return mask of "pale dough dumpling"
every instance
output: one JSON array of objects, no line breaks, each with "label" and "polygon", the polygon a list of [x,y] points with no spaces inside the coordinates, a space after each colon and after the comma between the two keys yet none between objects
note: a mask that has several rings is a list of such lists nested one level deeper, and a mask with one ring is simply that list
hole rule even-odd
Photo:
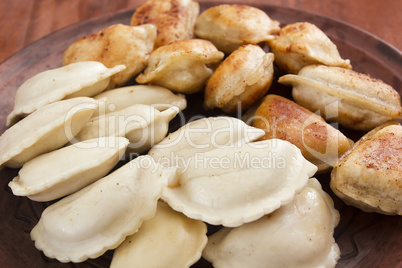
[{"label": "pale dough dumpling", "polygon": [[165,87],[175,92],[184,93],[194,93],[203,89],[206,81],[212,73],[214,66],[220,62],[224,56],[223,52],[218,51],[212,43],[206,40],[198,39],[177,41],[167,45],[158,48],[150,54],[148,65],[144,71],[144,73],[139,75],[136,79],[137,82],[142,84],[149,83]]},{"label": "pale dough dumpling", "polygon": [[15,124],[5,131],[0,137],[0,167],[5,166],[15,168],[19,168],[27,161],[43,153],[46,153],[61,147],[76,136],[90,119],[94,111],[98,107],[98,102],[91,98],[83,97],[71,98],[73,99],[64,100],[49,104],[42,107]]},{"label": "pale dough dumpling", "polygon": [[335,267],[340,256],[340,250],[333,237],[334,229],[339,223],[339,213],[335,208],[332,200],[329,195],[324,192],[316,179],[310,179],[308,185],[301,193],[297,194],[292,202],[272,213],[265,216],[254,222],[248,223],[236,228],[223,228],[211,236],[202,256],[209,261],[217,268],[238,268],[251,267],[255,268],[298,267],[302,268],[319,267]]},{"label": "pale dough dumpling", "polygon": [[93,97],[95,99],[105,101],[99,104],[99,109],[94,112],[93,117],[103,116],[104,115],[111,112],[116,112],[128,107],[138,104],[150,105],[161,111],[165,110],[171,106],[175,106],[182,110],[186,109],[187,103],[185,96],[181,94],[175,94],[170,90],[163,87],[151,85],[136,85],[132,86],[129,86],[106,91]]},{"label": "pale dough dumpling", "polygon": [[330,40],[326,34],[313,24],[306,22],[300,22],[287,25],[280,30],[278,35],[273,39],[268,41],[271,50],[275,55],[275,62],[278,67],[288,73],[296,73],[305,66],[313,64],[321,64],[331,66],[335,66],[350,69],[352,68],[349,60],[342,59],[336,45]]},{"label": "pale dough dumpling", "polygon": [[173,181],[167,181],[162,197],[171,207],[193,219],[198,219],[213,225],[221,225],[229,227],[236,227],[248,222],[254,221],[288,203],[305,187],[309,178],[315,174],[317,167],[305,159],[298,148],[289,142],[277,139],[273,139],[258,142],[246,143],[242,145],[221,148],[200,154],[196,154],[191,158],[187,167],[179,172]]},{"label": "pale dough dumpling", "polygon": [[360,139],[347,153],[338,160],[331,174],[330,186],[334,193],[348,204],[356,207],[368,212],[376,212],[384,214],[397,215],[402,215],[402,126],[395,122],[390,122],[371,131]]},{"label": "pale dough dumpling", "polygon": [[86,61],[97,61],[102,63],[107,67],[111,67],[122,64],[128,67],[123,71],[112,76],[108,88],[109,89],[124,85],[132,78],[142,71],[146,66],[148,61],[149,55],[153,50],[156,36],[156,26],[149,24],[138,26],[129,26],[120,24],[116,24],[104,29],[101,31],[79,39],[68,47],[63,56],[63,65],[67,65],[75,62]]},{"label": "pale dough dumpling", "polygon": [[138,232],[131,236],[127,237],[125,241],[115,250],[110,268],[138,267],[145,268],[166,267],[187,268],[200,259],[203,250],[207,242],[207,235],[206,237],[207,228],[206,224],[201,221],[193,220],[188,218],[184,215],[173,210],[165,202],[159,202],[155,216],[151,219],[143,223]]},{"label": "pale dough dumpling", "polygon": [[311,65],[305,67],[296,75],[291,74],[285,75],[279,78],[278,82],[284,84],[293,86],[292,95],[296,103],[314,112],[319,112],[325,118],[330,121],[336,121],[348,128],[367,131],[372,129],[388,121],[402,118],[402,109],[400,96],[397,91],[389,85],[378,79],[374,79],[368,75],[362,74],[355,71],[342,68],[322,65]]},{"label": "pale dough dumpling", "polygon": [[42,72],[32,77],[26,81],[18,88],[14,102],[14,108],[7,118],[7,127],[13,124],[19,119],[31,113],[44,105],[64,99],[76,97],[91,97],[106,89],[109,84],[111,76],[125,69],[125,65],[118,65],[111,68],[106,68],[102,63],[93,61],[73,63],[66,66]]},{"label": "pale dough dumpling", "polygon": [[246,5],[224,4],[211,7],[201,13],[197,20],[195,27],[195,33],[197,37],[209,40],[221,51],[228,54],[239,48],[240,46],[248,44],[256,44],[273,39],[275,37],[272,35],[280,30],[279,22],[271,19],[265,12],[255,7],[248,6]]},{"label": "pale dough dumpling", "polygon": [[71,195],[51,205],[44,210],[38,223],[31,231],[31,237],[35,242],[35,246],[50,258],[55,258],[61,262],[82,262],[89,258],[97,258],[109,249],[113,249],[123,242],[126,236],[135,233],[144,221],[152,218],[156,211],[157,202],[162,192],[162,181],[175,174],[175,169],[163,170],[148,156],[141,156],[126,164],[107,176]]},{"label": "pale dough dumpling", "polygon": [[114,168],[124,154],[129,142],[126,138],[110,137],[112,138],[102,138],[90,140],[72,145],[44,154],[38,156],[25,163],[15,178],[9,183],[14,195],[25,196],[35,201],[50,201],[67,195],[77,191],[95,181],[101,178]]},{"label": "pale dough dumpling", "polygon": [[157,30],[157,36],[155,42],[155,49],[161,46],[163,46],[175,41],[189,39],[193,38],[194,27],[199,11],[199,5],[197,2],[190,0],[149,0],[137,8],[131,19],[131,25],[136,26],[146,24],[152,24],[156,26]]},{"label": "pale dough dumpling", "polygon": [[208,80],[205,89],[205,99],[204,104],[207,109],[212,109],[217,107],[228,113],[233,113],[239,110],[244,110],[248,108],[263,96],[264,96],[271,86],[273,79],[273,67],[274,55],[271,53],[267,53],[257,45],[246,45],[241,47],[228,56],[217,68]]}]

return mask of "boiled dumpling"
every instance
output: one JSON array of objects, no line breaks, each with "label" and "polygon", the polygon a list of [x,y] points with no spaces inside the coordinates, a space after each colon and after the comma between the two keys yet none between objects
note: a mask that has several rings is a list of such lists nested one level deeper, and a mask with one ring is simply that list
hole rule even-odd
[{"label": "boiled dumpling", "polygon": [[201,220],[210,224],[234,227],[256,220],[266,214],[271,212],[288,203],[305,187],[309,178],[316,173],[317,168],[303,157],[297,147],[286,141],[274,139],[257,142],[247,143],[241,145],[221,148],[200,154],[196,154],[188,160],[189,165],[170,181],[164,182],[167,184],[161,197],[174,209],[193,219]]},{"label": "boiled dumpling", "polygon": [[159,202],[155,216],[151,219],[144,222],[138,232],[131,236],[127,237],[125,241],[115,250],[111,264],[111,268],[139,267],[144,268],[167,267],[184,268],[189,267],[200,259],[202,251],[207,243],[207,235],[206,237],[207,228],[206,224],[200,221],[189,219],[184,215],[173,210],[165,202]]},{"label": "boiled dumpling", "polygon": [[356,207],[368,212],[376,212],[384,214],[397,215],[402,215],[402,126],[395,122],[391,122],[374,129],[364,136],[356,143],[354,147],[338,160],[331,174],[330,186],[334,193],[348,204]]},{"label": "boiled dumpling", "polygon": [[6,166],[14,168],[19,168],[27,161],[43,153],[49,152],[62,146],[74,137],[85,125],[90,119],[94,111],[98,107],[98,102],[91,98],[83,97],[71,98],[73,99],[64,100],[49,104],[42,107],[15,124],[4,132],[0,137],[0,166]]},{"label": "boiled dumpling", "polygon": [[209,8],[200,14],[195,25],[195,33],[198,37],[209,40],[221,51],[228,54],[239,48],[240,46],[248,44],[256,44],[273,39],[273,34],[280,31],[279,22],[271,19],[265,12],[255,7],[245,5],[227,4],[223,4]]},{"label": "boiled dumpling", "polygon": [[157,36],[155,40],[155,48],[166,45],[175,41],[193,38],[194,27],[199,11],[199,5],[197,2],[189,0],[149,0],[137,8],[131,19],[131,25],[136,26],[146,24],[152,24],[156,26],[157,30]]},{"label": "boiled dumpling", "polygon": [[402,117],[402,109],[400,97],[397,91],[387,84],[380,80],[372,78],[367,75],[343,68],[320,65],[312,65],[303,68],[297,75],[288,74],[279,78],[278,82],[293,85],[292,95],[296,103],[314,112],[319,112],[325,118],[331,121],[336,121],[348,128],[360,130],[370,130],[390,120],[399,119]]},{"label": "boiled dumpling", "polygon": [[140,74],[136,79],[137,82],[142,84],[149,83],[159,85],[168,88],[174,92],[185,93],[194,93],[203,89],[206,81],[213,72],[213,66],[218,64],[224,56],[223,52],[218,51],[212,43],[206,40],[196,39],[177,41],[167,45],[158,48],[150,54],[148,65],[143,74]]},{"label": "boiled dumpling", "polygon": [[124,154],[129,142],[126,138],[113,138],[102,138],[90,140],[72,145],[44,154],[38,156],[25,163],[17,175],[9,184],[14,194],[20,196],[26,196],[32,200],[37,201],[50,201],[72,193],[80,189],[101,178],[114,168]]},{"label": "boiled dumpling", "polygon": [[138,104],[151,105],[158,110],[162,111],[172,106],[176,106],[181,110],[185,110],[187,103],[185,96],[181,94],[175,94],[167,88],[151,85],[135,85],[133,86],[129,86],[106,91],[93,97],[96,99],[101,100],[105,99],[106,100],[99,105],[99,109],[95,111],[93,117],[102,116],[111,112],[116,112],[128,107]]},{"label": "boiled dumpling", "polygon": [[86,62],[73,63],[63,67],[45,71],[34,76],[23,83],[18,89],[15,97],[14,108],[7,118],[7,127],[13,124],[19,119],[31,113],[44,105],[64,99],[75,97],[91,97],[101,92],[109,85],[110,77],[111,76],[125,69],[125,65],[119,65],[109,69],[105,67],[102,63],[92,61]]},{"label": "boiled dumpling", "polygon": [[260,140],[275,138],[286,140],[297,146],[301,151],[305,158],[317,166],[319,171],[323,171],[332,167],[337,159],[351,147],[352,142],[346,136],[326,122],[323,118],[300,106],[292,101],[277,95],[272,94],[265,97],[255,110],[250,116],[248,123],[252,126],[263,129],[266,133]]},{"label": "boiled dumpling", "polygon": [[212,109],[217,107],[228,113],[233,113],[239,110],[244,110],[248,108],[263,96],[269,89],[273,80],[273,67],[274,55],[271,53],[266,53],[258,45],[245,45],[236,50],[221,63],[208,80],[205,89],[205,99],[204,104],[207,109]]},{"label": "boiled dumpling", "polygon": [[335,208],[332,200],[329,195],[324,192],[316,179],[310,179],[306,188],[294,198],[292,202],[272,213],[265,216],[254,222],[248,223],[236,228],[223,228],[211,236],[202,256],[209,261],[217,268],[239,268],[250,267],[257,268],[278,267],[289,268],[298,267],[302,268],[319,267],[335,267],[340,255],[340,250],[333,237],[334,229],[339,223],[339,213]]},{"label": "boiled dumpling", "polygon": [[149,24],[138,26],[129,26],[121,24],[116,24],[104,29],[101,31],[79,39],[69,46],[63,56],[63,65],[67,65],[75,62],[88,61],[97,61],[102,63],[109,68],[116,65],[124,64],[127,68],[111,77],[108,88],[114,88],[125,84],[139,73],[146,67],[149,55],[153,51],[156,34],[156,26]]},{"label": "boiled dumpling", "polygon": [[315,64],[321,64],[331,66],[336,66],[351,69],[352,67],[349,60],[342,59],[335,44],[330,40],[326,34],[313,24],[306,22],[299,22],[297,23],[287,25],[280,30],[278,35],[273,39],[268,41],[271,50],[275,55],[275,62],[277,66],[285,72],[296,74],[299,70],[305,66]]},{"label": "boiled dumpling", "polygon": [[140,156],[121,167],[109,175],[73,194],[51,205],[44,210],[38,224],[31,230],[31,237],[35,242],[35,246],[50,258],[55,258],[61,262],[81,262],[89,258],[96,258],[108,250],[115,248],[124,241],[125,237],[136,232],[144,221],[152,218],[155,214],[157,203],[162,191],[162,181],[174,175],[174,169],[166,170],[161,169],[149,156]]},{"label": "boiled dumpling", "polygon": [[149,105],[137,104],[116,112],[110,113],[103,116],[91,119],[83,128],[73,141],[82,141],[99,137],[106,137],[110,136],[125,137],[130,141],[128,148],[128,153],[140,153],[149,149],[154,145],[160,142],[166,135],[168,131],[169,123],[179,112],[179,108],[174,106],[167,109],[161,112]]}]

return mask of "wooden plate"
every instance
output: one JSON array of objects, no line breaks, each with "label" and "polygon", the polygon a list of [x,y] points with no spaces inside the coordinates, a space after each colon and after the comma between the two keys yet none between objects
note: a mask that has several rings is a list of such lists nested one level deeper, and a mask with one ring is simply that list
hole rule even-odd
[{"label": "wooden plate", "polygon": [[[365,213],[357,209],[345,205],[337,198],[332,193],[328,186],[329,177],[328,174],[319,177],[324,189],[333,197],[336,208],[341,212],[341,221],[335,232],[335,238],[341,250],[341,259],[336,267],[400,267],[402,260],[402,217],[396,216],[388,216],[372,213]],[[400,52],[383,41],[368,33],[347,24],[325,17],[292,9],[266,5],[255,5],[265,11],[273,19],[280,21],[281,25],[301,21],[307,21],[313,23],[325,32],[338,47],[342,57],[350,59],[355,70],[378,78],[391,85],[401,93],[402,77],[402,56]],[[100,17],[77,24],[61,30],[40,40],[11,57],[0,65],[0,134],[5,131],[6,118],[13,108],[13,102],[16,90],[25,80],[42,71],[61,66],[63,52],[69,45],[79,38],[117,23],[129,24],[131,16],[134,11],[125,11],[118,13]],[[40,251],[36,250],[30,238],[29,232],[37,222],[43,209],[49,204],[33,202],[26,198],[13,196],[7,185],[10,180],[17,174],[18,170],[6,168],[0,171],[0,214],[0,237],[2,241],[0,245],[0,267],[108,267],[113,253],[111,250],[97,259],[78,264],[63,264],[45,257]],[[202,95],[195,95],[188,98],[189,108],[184,111],[187,119],[195,115],[206,115],[202,108]],[[289,89],[274,83],[270,92],[280,93],[289,97]],[[342,129],[345,134],[354,139],[358,138],[363,134]],[[201,260],[193,267],[212,267],[207,261]],[[201,11],[217,3],[207,3],[202,2]],[[222,114],[219,110],[208,114]],[[173,124],[172,129],[179,127]],[[276,72],[276,76],[282,75]]]}]

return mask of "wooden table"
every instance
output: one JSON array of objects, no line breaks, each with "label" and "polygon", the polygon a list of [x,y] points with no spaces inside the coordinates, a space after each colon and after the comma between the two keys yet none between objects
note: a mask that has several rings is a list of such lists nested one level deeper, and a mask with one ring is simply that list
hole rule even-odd
[{"label": "wooden table", "polygon": [[[12,1],[0,1],[0,62],[42,37],[72,24],[105,14],[122,10],[135,9],[146,0],[67,0],[63,1],[51,0],[14,0]],[[234,0],[233,3],[261,3],[296,8],[328,16],[351,24],[374,34],[398,49],[402,51],[402,36],[399,31],[402,24],[402,17],[398,12],[402,7],[402,1],[398,0],[326,0],[319,1],[315,0]]]}]

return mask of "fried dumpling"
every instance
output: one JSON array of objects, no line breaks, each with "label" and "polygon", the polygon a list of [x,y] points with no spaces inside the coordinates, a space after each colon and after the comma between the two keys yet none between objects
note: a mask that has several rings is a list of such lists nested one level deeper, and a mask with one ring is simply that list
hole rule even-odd
[{"label": "fried dumpling", "polygon": [[265,132],[263,130],[249,126],[242,121],[236,118],[223,116],[198,119],[188,123],[166,137],[151,149],[148,154],[155,159],[155,161],[166,167],[172,166],[177,166],[181,170],[186,169],[188,165],[188,159],[197,154],[201,154],[219,148],[227,146],[235,146],[254,141],[263,136]]},{"label": "fried dumpling", "polygon": [[7,118],[7,126],[10,126],[21,118],[33,112],[44,105],[64,99],[76,97],[91,97],[98,94],[108,87],[111,76],[125,69],[125,65],[119,65],[112,68],[107,68],[101,63],[93,61],[85,62],[73,63],[63,67],[45,71],[37,74],[26,81],[18,88],[14,102],[14,108]]},{"label": "fried dumpling", "polygon": [[195,154],[190,160],[187,168],[178,172],[178,176],[167,182],[161,198],[174,209],[185,214],[190,218],[200,220],[213,225],[221,225],[229,227],[235,227],[256,220],[266,214],[271,212],[288,203],[306,186],[309,178],[315,174],[317,167],[305,159],[298,148],[289,142],[277,139],[273,139],[258,142],[246,143],[242,145],[221,148],[200,154]]},{"label": "fried dumpling", "polygon": [[246,45],[241,47],[228,56],[217,68],[208,80],[205,89],[205,99],[204,104],[207,109],[212,109],[217,107],[228,113],[234,113],[239,109],[244,110],[248,108],[263,96],[270,88],[273,78],[273,68],[274,54],[265,52],[258,45]]},{"label": "fried dumpling", "polygon": [[374,129],[361,138],[351,149],[338,160],[331,174],[330,186],[334,193],[348,204],[356,207],[368,212],[376,212],[384,214],[397,215],[402,215],[402,126],[395,122],[390,122]]},{"label": "fried dumpling", "polygon": [[175,94],[167,88],[151,85],[135,85],[133,86],[129,86],[106,91],[93,97],[94,99],[101,100],[106,100],[100,104],[99,109],[94,112],[93,117],[103,116],[104,115],[111,112],[116,112],[128,107],[138,104],[151,105],[155,108],[161,111],[165,110],[171,106],[175,106],[182,110],[186,109],[187,103],[185,96],[181,94]]},{"label": "fried dumpling", "polygon": [[155,49],[161,46],[163,46],[175,41],[189,39],[193,38],[194,32],[194,27],[197,17],[199,14],[199,5],[197,2],[190,0],[149,0],[136,9],[131,19],[131,25],[136,26],[146,24],[154,24],[157,28],[157,36],[155,40]]},{"label": "fried dumpling", "polygon": [[75,138],[75,141],[83,141],[95,138],[112,136],[125,137],[130,141],[127,152],[131,153],[141,153],[147,150],[164,139],[168,131],[169,123],[179,112],[179,108],[174,106],[167,109],[161,112],[149,105],[137,104],[116,112],[109,113],[104,116],[91,119],[82,129]]},{"label": "fried dumpling", "polygon": [[300,106],[292,101],[280,96],[271,94],[265,97],[252,114],[248,123],[252,126],[263,129],[266,133],[260,140],[275,138],[286,140],[297,146],[301,151],[305,158],[317,166],[319,171],[323,171],[332,167],[337,159],[350,148],[353,142],[338,130],[326,122],[323,118]]},{"label": "fried dumpling", "polygon": [[175,92],[184,93],[194,93],[203,89],[206,81],[213,72],[213,66],[217,65],[223,58],[224,54],[216,49],[216,48],[210,41],[199,39],[191,39],[187,40],[177,41],[159,48],[152,52],[149,58],[148,65],[142,74],[139,75],[136,79],[137,82],[142,84],[149,83],[165,87]]},{"label": "fried dumpling", "polygon": [[124,154],[129,142],[126,138],[116,137],[110,138],[102,138],[90,140],[72,145],[44,154],[38,156],[25,163],[15,178],[8,184],[14,195],[25,196],[35,201],[50,201],[67,195],[77,191],[95,181],[101,178],[114,168]]},{"label": "fried dumpling", "polygon": [[203,250],[207,242],[207,235],[206,237],[207,228],[206,224],[201,221],[190,219],[184,215],[173,210],[165,202],[159,202],[155,216],[151,219],[144,222],[138,232],[130,236],[115,250],[110,268],[136,267],[147,268],[164,267],[187,268],[200,259]]},{"label": "fried dumpling", "polygon": [[250,44],[256,44],[273,39],[273,34],[280,31],[279,22],[271,19],[265,12],[255,7],[245,5],[227,4],[223,4],[209,8],[200,14],[195,25],[195,33],[197,37],[209,40],[221,51],[227,54],[229,54],[243,45]]},{"label": "fried dumpling", "polygon": [[299,70],[305,66],[315,64],[321,64],[331,66],[335,66],[350,69],[352,68],[349,60],[342,59],[336,45],[330,40],[326,34],[313,24],[306,22],[297,22],[299,23],[290,24],[285,26],[280,30],[278,35],[273,39],[268,41],[271,50],[275,55],[275,63],[279,68],[288,73],[296,74]]},{"label": "fried dumpling", "polygon": [[98,107],[98,102],[91,98],[83,97],[68,99],[45,105],[12,126],[3,133],[0,137],[0,166],[7,166],[13,168],[19,168],[27,161],[43,153],[46,153],[61,147],[74,137],[85,125],[90,119],[94,111]]},{"label": "fried dumpling", "polygon": [[212,263],[214,267],[226,268],[236,268],[251,267],[256,268],[279,267],[298,267],[302,268],[319,267],[335,267],[340,255],[340,250],[333,237],[334,229],[339,223],[339,213],[334,207],[333,201],[328,194],[324,192],[316,179],[310,179],[306,188],[294,198],[292,202],[254,222],[248,223],[236,228],[224,228],[209,237],[208,243],[203,252],[203,257]]},{"label": "fried dumpling", "polygon": [[149,24],[138,26],[129,26],[121,24],[116,24],[104,29],[101,31],[79,39],[68,47],[63,56],[63,65],[67,65],[75,62],[88,61],[97,61],[102,63],[109,68],[113,66],[122,64],[126,66],[125,70],[115,74],[111,77],[108,89],[114,88],[125,84],[143,70],[146,66],[148,61],[149,55],[153,50],[156,36],[156,26]]},{"label": "fried dumpling", "polygon": [[296,103],[314,112],[319,111],[322,116],[328,120],[336,121],[347,128],[368,131],[388,121],[402,118],[402,109],[400,96],[397,91],[387,84],[380,80],[372,78],[367,75],[343,68],[320,65],[305,66],[297,75],[288,74],[279,78],[278,82],[284,84],[293,86],[292,95]]},{"label": "fried dumpling", "polygon": [[48,207],[44,210],[38,223],[31,231],[31,237],[35,242],[35,246],[50,258],[55,258],[61,262],[81,262],[89,258],[96,258],[108,250],[115,248],[124,241],[125,237],[136,232],[143,222],[153,217],[162,191],[162,180],[174,175],[174,169],[164,170],[148,156],[141,156],[126,164],[107,176],[71,195],[64,198]]}]

